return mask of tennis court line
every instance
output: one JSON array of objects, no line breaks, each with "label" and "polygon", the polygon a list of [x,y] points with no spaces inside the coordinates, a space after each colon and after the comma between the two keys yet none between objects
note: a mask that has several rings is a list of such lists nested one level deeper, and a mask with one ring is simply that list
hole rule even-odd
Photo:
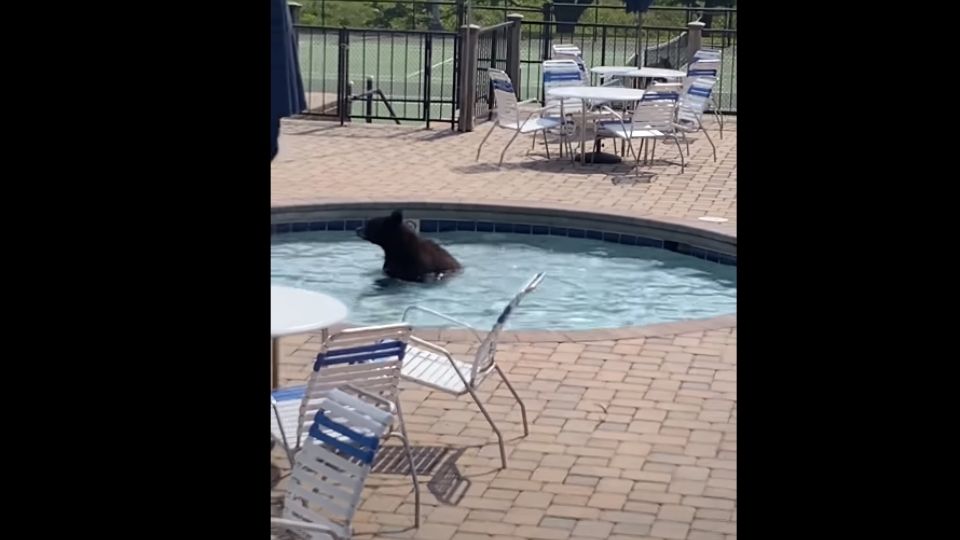
[{"label": "tennis court line", "polygon": [[[431,66],[431,70],[435,69],[450,62],[451,62],[455,59],[451,56],[451,57],[443,61],[438,63]],[[418,70],[407,75],[407,79],[420,75],[424,70]]]}]

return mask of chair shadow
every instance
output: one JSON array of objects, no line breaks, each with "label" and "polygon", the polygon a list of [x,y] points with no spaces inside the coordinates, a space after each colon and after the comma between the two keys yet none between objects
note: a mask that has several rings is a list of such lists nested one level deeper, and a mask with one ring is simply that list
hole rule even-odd
[{"label": "chair shadow", "polygon": [[569,160],[566,156],[559,158],[552,152],[550,160],[546,158],[545,154],[539,153],[530,153],[524,161],[506,161],[499,167],[495,161],[482,161],[462,166],[452,167],[453,171],[463,174],[485,174],[494,172],[513,171],[521,170],[545,173],[595,175],[599,174],[608,175],[612,173],[629,172],[632,168],[632,163],[628,160],[615,164],[598,164],[588,163],[583,166]]},{"label": "chair shadow", "polygon": [[[431,476],[427,484],[428,489],[439,502],[449,505],[457,505],[472,484],[469,479],[460,473],[456,463],[466,449],[431,446],[412,446],[411,451],[417,476]],[[389,446],[381,449],[371,471],[380,474],[410,476],[410,466],[403,446]]]}]

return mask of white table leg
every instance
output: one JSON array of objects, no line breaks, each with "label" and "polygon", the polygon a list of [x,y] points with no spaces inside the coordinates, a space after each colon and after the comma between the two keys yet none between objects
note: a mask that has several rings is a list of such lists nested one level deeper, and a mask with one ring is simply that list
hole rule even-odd
[{"label": "white table leg", "polygon": [[585,165],[585,142],[586,120],[586,113],[587,101],[585,98],[582,102],[582,112],[581,135],[581,156],[580,165],[583,166]]}]

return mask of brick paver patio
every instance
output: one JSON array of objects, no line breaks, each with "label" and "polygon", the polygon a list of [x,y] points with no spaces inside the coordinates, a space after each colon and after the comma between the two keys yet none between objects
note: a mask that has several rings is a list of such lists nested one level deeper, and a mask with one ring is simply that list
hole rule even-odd
[{"label": "brick paver patio", "polygon": [[[369,482],[353,526],[358,538],[487,539],[651,539],[736,540],[736,315],[614,331],[564,332],[508,332],[496,356],[527,405],[531,434],[523,438],[519,409],[495,373],[483,383],[479,394],[507,439],[508,468],[500,470],[496,438],[468,395],[458,399],[403,382],[402,399],[410,437],[417,455],[423,504],[423,524],[413,530],[413,491],[402,466],[396,465],[392,446],[386,448]],[[528,157],[530,138],[518,139],[501,170],[494,166],[508,132],[494,133],[480,163],[474,162],[475,148],[486,131],[455,135],[440,127],[432,131],[407,128],[355,125],[344,128],[325,123],[295,122],[286,123],[273,169],[273,206],[339,201],[478,201],[530,203],[695,221],[705,215],[728,217],[729,234],[736,234],[736,119],[728,120],[715,164],[701,135],[694,143],[687,171],[680,175],[680,166],[658,161],[651,167],[658,175],[638,183],[624,165],[583,167],[545,159],[541,147]],[[284,338],[281,377],[285,384],[303,383],[319,346],[318,334]],[[440,342],[456,353],[470,353],[473,346],[463,333],[425,329],[421,336]],[[278,450],[272,459],[279,481],[275,495],[283,488],[287,462]],[[676,150],[658,145],[658,159],[676,160]]]},{"label": "brick paver patio", "polygon": [[[403,127],[359,124],[341,128],[338,124],[302,121],[285,123],[279,153],[272,164],[272,202],[273,206],[329,201],[387,200],[392,201],[533,202],[593,210],[611,210],[636,214],[680,218],[694,218],[707,215],[728,218],[730,229],[736,228],[736,118],[726,120],[722,142],[712,122],[707,122],[717,149],[717,163],[713,161],[710,147],[701,134],[694,137],[686,173],[681,174],[676,147],[665,143],[657,144],[657,162],[648,169],[658,175],[638,181],[627,165],[577,165],[561,159],[546,160],[542,144],[529,156],[524,155],[530,148],[531,136],[519,137],[509,150],[502,169],[495,164],[511,133],[498,128],[484,147],[480,162],[475,161],[476,150],[487,129],[484,125],[472,133],[460,134],[441,127],[430,131]],[[678,162],[674,166],[660,159]]]}]

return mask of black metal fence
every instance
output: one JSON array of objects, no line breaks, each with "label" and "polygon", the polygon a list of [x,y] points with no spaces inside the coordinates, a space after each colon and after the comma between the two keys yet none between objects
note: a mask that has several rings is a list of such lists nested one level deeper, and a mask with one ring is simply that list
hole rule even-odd
[{"label": "black metal fence", "polygon": [[[636,54],[640,53],[642,65],[646,66],[679,69],[686,65],[688,58],[688,22],[710,18],[712,24],[701,31],[701,47],[721,49],[721,67],[716,88],[720,111],[727,113],[736,113],[736,48],[737,44],[736,9],[724,8],[653,7],[644,17],[642,33],[636,25],[603,23],[603,13],[613,11],[623,12],[623,6],[588,6],[558,3],[546,3],[539,9],[518,7],[509,10],[523,15],[520,50],[521,71],[519,85],[522,99],[543,98],[541,61],[550,58],[552,45],[558,43],[571,43],[581,48],[586,66],[615,65],[636,65]],[[558,15],[566,7],[577,7],[585,9],[575,25],[559,20]],[[473,6],[469,11],[472,19],[483,13],[503,14],[501,8]],[[663,21],[670,24],[652,25],[647,21]]]},{"label": "black metal fence", "polygon": [[[550,57],[553,43],[574,43],[580,48],[588,66],[633,64],[639,51],[644,66],[683,68],[688,52],[688,23],[697,19],[707,23],[702,32],[702,47],[722,49],[722,61],[717,90],[721,112],[737,112],[736,69],[737,26],[736,8],[653,7],[643,15],[643,32],[633,24],[611,23],[611,19],[624,22],[623,5],[580,5],[548,2],[537,8],[511,5],[510,0],[502,0],[501,5],[475,5],[469,0],[406,0],[383,2],[364,0],[298,0],[303,6],[297,14],[301,64],[310,114],[349,120],[376,121],[443,122],[455,126],[459,109],[462,41],[460,30],[465,23],[487,26],[478,37],[474,102],[463,106],[479,120],[489,117],[492,97],[485,70],[490,67],[507,70],[508,29],[503,23],[512,12],[523,16],[518,48],[510,53],[520,61],[515,82],[521,99],[542,98],[542,60]],[[377,26],[373,28],[343,28],[340,24]],[[575,23],[569,22],[571,8],[576,12]]]},{"label": "black metal fence", "polygon": [[457,73],[459,69],[459,35],[451,32],[337,28],[297,25],[301,70],[307,95],[308,114],[348,120],[375,120],[406,121],[422,123],[444,122],[454,126],[457,103]]},{"label": "black metal fence", "polygon": [[509,39],[509,31],[512,23],[506,22],[483,29],[478,33],[477,48],[476,100],[474,106],[474,117],[478,119],[491,119],[494,106],[494,97],[487,69],[492,68],[508,72],[508,59],[512,53],[512,45]]}]

